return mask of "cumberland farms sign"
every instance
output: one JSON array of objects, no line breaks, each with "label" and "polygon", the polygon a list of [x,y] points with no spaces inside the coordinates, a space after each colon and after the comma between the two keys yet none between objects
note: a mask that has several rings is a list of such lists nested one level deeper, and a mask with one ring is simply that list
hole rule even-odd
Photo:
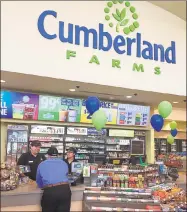
[{"label": "cumberland farms sign", "polygon": [[[104,17],[103,20],[106,24],[98,23],[98,27],[92,28],[74,23],[67,23],[62,20],[58,22],[58,28],[55,32],[50,32],[45,29],[45,22],[49,20],[49,18],[57,22],[58,15],[56,11],[52,10],[46,10],[41,13],[38,18],[38,30],[41,35],[46,39],[50,40],[57,39],[62,43],[67,43],[71,45],[71,49],[67,49],[66,54],[66,59],[73,60],[73,57],[77,57],[77,52],[73,50],[73,46],[80,45],[89,48],[100,51],[107,52],[111,51],[115,51],[116,56],[121,55],[125,57],[135,56],[137,58],[141,58],[145,60],[149,60],[162,63],[176,64],[176,43],[173,41],[171,41],[169,46],[164,46],[161,44],[152,43],[151,41],[144,40],[142,34],[138,32],[138,28],[143,27],[143,23],[141,24],[138,22],[139,16],[138,12],[131,2],[125,1],[110,1],[106,2],[106,6],[103,10]],[[132,63],[132,71],[139,71],[144,72],[144,64]],[[115,58],[111,58],[111,66],[114,68],[121,69],[121,61]],[[100,58],[96,55],[91,55],[90,58],[89,63],[92,64],[100,65]],[[159,66],[154,66],[152,72],[157,75],[160,75],[162,71]],[[111,27],[115,32],[115,36],[108,32],[107,31],[106,27]]]}]

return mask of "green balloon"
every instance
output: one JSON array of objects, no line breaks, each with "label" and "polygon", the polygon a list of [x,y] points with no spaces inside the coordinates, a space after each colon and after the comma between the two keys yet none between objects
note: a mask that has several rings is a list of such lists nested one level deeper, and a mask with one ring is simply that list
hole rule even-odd
[{"label": "green balloon", "polygon": [[170,124],[171,131],[172,130],[173,130],[177,128],[177,123],[174,121],[173,120]]},{"label": "green balloon", "polygon": [[107,117],[104,111],[103,110],[99,110],[95,112],[92,117],[92,122],[94,126],[97,130],[101,130],[104,126],[105,128],[105,124],[107,123]]},{"label": "green balloon", "polygon": [[172,110],[172,106],[170,102],[166,101],[162,101],[158,106],[158,110],[160,115],[164,118],[166,118],[171,114]]},{"label": "green balloon", "polygon": [[172,135],[168,135],[167,140],[167,141],[169,144],[173,144],[174,142],[174,137]]}]

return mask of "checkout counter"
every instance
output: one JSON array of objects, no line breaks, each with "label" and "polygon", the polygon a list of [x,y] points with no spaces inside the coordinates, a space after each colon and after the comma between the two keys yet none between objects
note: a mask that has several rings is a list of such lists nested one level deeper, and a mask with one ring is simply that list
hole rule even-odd
[{"label": "checkout counter", "polygon": [[[31,183],[20,185],[14,190],[8,191],[2,191],[1,194],[1,207],[13,207],[17,206],[36,205],[40,205],[41,195],[43,191],[37,187],[36,181],[35,183],[34,181]],[[73,174],[69,175],[69,180],[70,184],[76,182],[75,186],[71,186],[72,195],[71,199],[72,203],[74,201],[82,201],[83,199],[83,192],[85,189],[85,185],[81,183],[80,177],[82,173],[83,165],[83,164],[78,162],[74,162],[73,164],[72,162],[72,173]]]}]

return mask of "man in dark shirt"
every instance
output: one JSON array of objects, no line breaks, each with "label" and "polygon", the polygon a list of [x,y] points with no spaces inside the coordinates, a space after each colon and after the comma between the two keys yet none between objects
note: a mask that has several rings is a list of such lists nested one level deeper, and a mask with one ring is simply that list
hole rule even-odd
[{"label": "man in dark shirt", "polygon": [[72,147],[71,146],[67,152],[67,159],[63,160],[67,163],[69,172],[70,175],[72,171],[71,172],[72,168],[71,169],[72,162],[78,162],[75,158],[76,152],[77,152],[75,148]]},{"label": "man in dark shirt", "polygon": [[47,156],[48,154],[47,159],[38,166],[36,180],[38,187],[43,189],[44,191],[43,193],[41,202],[42,212],[68,212],[70,211],[71,199],[71,192],[68,180],[68,167],[66,163],[60,158],[58,158],[58,151],[55,147],[51,147],[48,149]]},{"label": "man in dark shirt", "polygon": [[35,181],[36,181],[36,174],[38,166],[44,159],[45,161],[45,156],[43,156],[39,154],[41,145],[41,143],[37,141],[33,141],[30,146],[30,151],[26,153],[23,153],[18,160],[17,165],[31,166],[30,167],[30,172],[28,173],[23,174],[27,176],[31,179]]}]

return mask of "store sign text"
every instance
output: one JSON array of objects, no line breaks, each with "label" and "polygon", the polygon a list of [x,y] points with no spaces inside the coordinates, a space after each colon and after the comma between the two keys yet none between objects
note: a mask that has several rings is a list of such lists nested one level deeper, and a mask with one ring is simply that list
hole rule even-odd
[{"label": "store sign text", "polygon": [[[46,18],[53,18],[54,22],[57,17],[57,12],[51,10],[47,10],[42,12],[38,19],[38,30],[42,36],[46,39],[51,40],[58,38],[63,43],[67,43],[75,45],[83,45],[84,47],[88,47],[102,51],[108,52],[112,49],[119,55],[135,56],[138,58],[142,58],[146,60],[150,60],[168,63],[169,64],[176,64],[176,45],[174,41],[171,41],[171,45],[166,48],[160,44],[152,44],[152,43],[142,39],[141,33],[136,33],[136,37],[134,38],[125,37],[121,35],[118,35],[114,37],[108,32],[104,31],[104,25],[99,22],[98,29],[89,28],[83,26],[76,25],[69,23],[66,29],[64,21],[59,21],[58,29],[54,32],[50,32],[45,29],[45,24]],[[99,58],[94,54],[90,59],[90,63],[94,63],[98,65],[100,64]],[[112,67],[121,68],[121,61],[119,60],[112,59]],[[66,58],[70,60],[70,57],[76,57],[76,51],[67,51]],[[158,67],[153,68],[156,74],[161,72],[155,71]],[[57,31],[59,32],[57,36]],[[83,40],[83,43],[80,42]]]}]

